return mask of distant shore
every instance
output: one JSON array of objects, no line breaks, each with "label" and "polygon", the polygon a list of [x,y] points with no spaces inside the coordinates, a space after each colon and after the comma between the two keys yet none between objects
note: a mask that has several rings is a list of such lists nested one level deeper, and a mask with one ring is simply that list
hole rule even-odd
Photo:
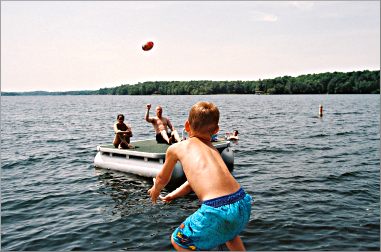
[{"label": "distant shore", "polygon": [[286,76],[268,79],[253,81],[213,81],[209,80],[175,81],[151,81],[134,84],[124,84],[117,87],[107,88],[102,88],[98,90],[69,91],[55,92],[40,91],[20,92],[1,92],[1,96],[46,96],[69,95],[204,95],[227,94],[327,94],[380,94],[380,71],[377,70],[373,71],[366,70],[362,71],[325,73],[301,75],[296,77]]}]

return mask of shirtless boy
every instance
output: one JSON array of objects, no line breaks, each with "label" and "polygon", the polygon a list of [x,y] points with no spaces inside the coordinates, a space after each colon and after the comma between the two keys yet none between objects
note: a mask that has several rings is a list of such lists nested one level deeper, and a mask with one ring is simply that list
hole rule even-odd
[{"label": "shirtless boy", "polygon": [[132,131],[130,127],[125,123],[124,122],[124,115],[122,114],[118,114],[117,119],[117,120],[114,124],[113,128],[115,133],[115,138],[114,136],[113,144],[115,148],[124,149],[133,148],[133,147],[130,143],[130,139],[132,136]]},{"label": "shirtless boy", "polygon": [[[176,250],[210,250],[224,243],[231,250],[246,250],[238,234],[246,227],[250,217],[252,199],[241,187],[229,171],[218,151],[210,141],[212,135],[218,133],[219,110],[213,103],[199,102],[191,107],[188,119],[185,123],[185,128],[190,138],[172,146],[167,149],[165,162],[161,170],[156,177],[154,184],[148,192],[153,203],[156,203],[158,197],[165,202],[169,202],[176,198],[186,195],[193,190],[202,203],[201,207],[184,221],[173,233],[171,237],[172,244]],[[159,196],[160,192],[169,181],[177,161],[181,162],[187,181],[177,189],[165,196]]]},{"label": "shirtless boy", "polygon": [[[162,114],[163,110],[161,106],[157,106],[156,109],[156,117],[152,118],[149,117],[149,111],[151,107],[151,103],[146,105],[147,110],[145,116],[145,120],[153,125],[156,135],[156,141],[159,143],[166,143],[170,145],[175,142],[180,142],[181,140],[179,135],[177,131],[173,126],[168,118],[162,116]],[[171,130],[171,133],[168,132],[168,126]]]}]

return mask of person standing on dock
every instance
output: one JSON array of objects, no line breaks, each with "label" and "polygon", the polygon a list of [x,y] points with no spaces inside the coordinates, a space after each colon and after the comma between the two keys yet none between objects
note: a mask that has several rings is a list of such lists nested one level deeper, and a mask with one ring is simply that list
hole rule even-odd
[{"label": "person standing on dock", "polygon": [[133,148],[133,147],[130,143],[130,139],[132,136],[132,129],[125,123],[124,122],[124,116],[123,114],[119,114],[118,113],[117,120],[114,124],[113,129],[114,127],[115,137],[113,143],[114,147],[117,148],[122,149],[126,149]]},{"label": "person standing on dock", "polygon": [[[151,104],[147,104],[146,106],[147,110],[145,116],[145,120],[153,125],[156,135],[156,141],[159,143],[166,143],[170,145],[173,143],[182,141],[177,131],[171,123],[169,119],[167,117],[163,117],[162,114],[163,110],[161,106],[157,106],[156,109],[156,117],[152,118],[150,118],[149,113],[150,107],[151,109]],[[168,129],[168,127],[171,131],[169,134]]]}]

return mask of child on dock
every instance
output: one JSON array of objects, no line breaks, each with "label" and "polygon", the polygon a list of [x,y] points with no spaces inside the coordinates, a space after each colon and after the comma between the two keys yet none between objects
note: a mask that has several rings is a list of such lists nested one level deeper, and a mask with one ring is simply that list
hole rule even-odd
[{"label": "child on dock", "polygon": [[114,124],[113,128],[115,133],[115,138],[114,136],[113,144],[115,148],[124,149],[134,148],[130,143],[130,139],[132,136],[132,132],[131,127],[130,127],[125,123],[124,122],[124,115],[122,114],[118,114],[117,119],[117,120]]},{"label": "child on dock", "polygon": [[203,102],[197,102],[190,110],[188,119],[185,123],[185,128],[189,135],[189,139],[182,141],[178,144],[172,145],[167,149],[165,163],[154,181],[154,185],[147,191],[155,204],[161,191],[169,181],[175,166],[178,160],[182,165],[187,181],[177,189],[165,196],[159,196],[162,201],[169,202],[176,198],[186,195],[193,190],[202,203],[201,207],[184,221],[173,233],[171,237],[172,244],[176,250],[210,250],[224,243],[231,250],[246,250],[239,234],[249,222],[251,207],[251,196],[245,193],[239,184],[230,173],[217,149],[211,144],[211,136],[219,131],[219,110],[213,103]]}]

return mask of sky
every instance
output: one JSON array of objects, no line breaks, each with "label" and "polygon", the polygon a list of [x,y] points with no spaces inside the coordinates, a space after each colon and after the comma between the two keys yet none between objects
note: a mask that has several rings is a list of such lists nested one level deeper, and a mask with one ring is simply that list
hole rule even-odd
[{"label": "sky", "polygon": [[[255,80],[336,71],[344,72],[368,70],[380,70],[380,1],[151,1],[1,1],[1,92],[94,90],[148,81],[199,80]],[[149,51],[142,51],[142,45],[148,41],[154,41],[154,48]]]}]

